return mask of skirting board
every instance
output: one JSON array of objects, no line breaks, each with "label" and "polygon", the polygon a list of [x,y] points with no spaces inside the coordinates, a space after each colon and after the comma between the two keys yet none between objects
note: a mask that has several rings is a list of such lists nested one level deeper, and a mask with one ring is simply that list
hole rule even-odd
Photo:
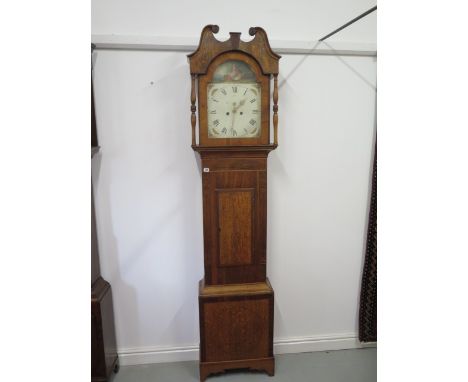
[{"label": "skirting board", "polygon": [[[343,334],[320,336],[298,338],[276,339],[274,342],[274,351],[275,355],[280,354],[338,350],[371,347],[376,347],[376,343],[360,343],[355,333]],[[199,348],[197,344],[183,347],[155,347],[127,348],[118,350],[119,359],[122,366],[170,362],[193,361],[199,359]]]}]

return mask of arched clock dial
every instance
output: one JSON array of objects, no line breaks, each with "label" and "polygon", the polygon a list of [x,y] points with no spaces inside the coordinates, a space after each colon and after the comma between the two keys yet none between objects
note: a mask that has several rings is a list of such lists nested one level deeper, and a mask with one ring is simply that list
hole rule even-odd
[{"label": "arched clock dial", "polygon": [[209,83],[207,87],[208,125],[208,134],[209,138],[255,138],[260,135],[261,127],[261,87],[259,83],[225,82],[218,83]]}]

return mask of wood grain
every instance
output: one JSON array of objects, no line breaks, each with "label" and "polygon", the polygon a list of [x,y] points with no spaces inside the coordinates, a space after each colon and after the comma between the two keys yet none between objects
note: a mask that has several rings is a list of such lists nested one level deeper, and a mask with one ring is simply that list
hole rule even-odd
[{"label": "wood grain", "polygon": [[200,380],[201,382],[205,381],[208,376],[212,374],[224,373],[229,370],[236,369],[248,369],[252,371],[262,371],[266,372],[270,376],[274,376],[275,372],[275,361],[274,357],[268,357],[266,358],[253,359],[239,360],[230,361],[212,362],[200,362]]},{"label": "wood grain", "polygon": [[192,78],[191,83],[191,118],[192,138],[192,145],[193,147],[196,143],[196,132],[195,134],[196,121],[196,75],[192,74],[191,77]]},{"label": "wood grain", "polygon": [[188,55],[191,74],[205,74],[213,58],[223,53],[235,50],[240,51],[253,57],[258,61],[264,74],[278,74],[278,62],[281,56],[277,54],[271,49],[266,32],[260,27],[250,27],[249,32],[250,36],[255,36],[253,40],[245,42],[240,39],[240,33],[236,32],[230,32],[230,38],[225,41],[218,41],[214,35],[219,31],[218,25],[208,25],[203,28],[201,35],[199,45],[196,51]]},{"label": "wood grain", "polygon": [[100,277],[93,283],[91,290],[91,379],[93,382],[104,381],[109,381],[113,371],[118,370],[118,359],[114,323],[114,318],[111,287],[109,283]]},{"label": "wood grain", "polygon": [[268,300],[264,298],[244,300],[232,300],[216,302],[206,302],[204,308],[204,324],[208,327],[213,329],[205,331],[206,360],[212,361],[221,361],[257,358],[268,353],[268,327],[266,324],[268,317]]},{"label": "wood grain", "polygon": [[265,282],[253,283],[232,284],[220,285],[209,285],[205,284],[205,279],[202,279],[199,283],[199,294],[213,297],[216,296],[243,295],[254,294],[258,295],[263,294],[270,294],[274,292],[269,281],[267,277]]},{"label": "wood grain", "polygon": [[225,189],[217,192],[218,200],[218,211],[219,249],[219,266],[247,265],[251,264],[252,256],[253,219],[254,189],[243,189],[239,190],[235,189]]},{"label": "wood grain", "polygon": [[274,104],[273,105],[273,117],[274,137],[274,144],[278,146],[278,75],[274,73],[274,83],[273,100]]},{"label": "wood grain", "polygon": [[[202,172],[203,196],[204,228],[205,277],[208,285],[215,284],[226,284],[264,282],[266,275],[266,219],[267,197],[266,176],[268,151],[255,152],[245,152],[240,156],[232,156],[223,152],[214,152],[210,151],[206,157],[202,153],[202,167],[209,172]],[[220,210],[219,195],[224,192],[248,192],[252,201],[236,202],[231,207],[225,206],[232,211],[229,215],[222,218],[225,222],[220,225],[220,216],[226,212]],[[229,232],[240,227],[248,227],[251,232],[250,240],[243,232],[244,238],[238,243],[231,240],[231,233],[224,235],[225,231],[219,229],[223,227]],[[229,245],[233,245],[232,249],[228,249]],[[248,216],[252,217],[249,224]],[[234,209],[240,210],[234,213]]]},{"label": "wood grain", "polygon": [[214,286],[207,286],[201,279],[199,289],[200,333],[201,337],[200,346],[200,377],[202,381],[210,374],[236,368],[247,368],[266,371],[269,375],[274,375],[273,340],[273,320],[274,292],[267,280],[263,283]]}]

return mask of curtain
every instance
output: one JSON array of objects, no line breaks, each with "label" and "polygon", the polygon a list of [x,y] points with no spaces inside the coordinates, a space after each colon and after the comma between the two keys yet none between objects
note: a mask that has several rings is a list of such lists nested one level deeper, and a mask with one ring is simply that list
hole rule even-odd
[{"label": "curtain", "polygon": [[375,145],[372,181],[371,201],[369,213],[369,222],[368,227],[365,260],[362,279],[360,300],[359,323],[359,340],[363,342],[370,342],[377,341],[377,145]]}]

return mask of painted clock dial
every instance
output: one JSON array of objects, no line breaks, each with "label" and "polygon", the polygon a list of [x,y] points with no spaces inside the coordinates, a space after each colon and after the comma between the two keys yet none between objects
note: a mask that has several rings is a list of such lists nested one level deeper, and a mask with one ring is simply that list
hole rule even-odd
[{"label": "painted clock dial", "polygon": [[255,74],[251,70],[247,64],[241,61],[231,60],[224,63],[218,67],[213,77],[213,81],[207,84],[208,138],[255,138],[259,137],[261,130],[261,85],[256,82]]}]

